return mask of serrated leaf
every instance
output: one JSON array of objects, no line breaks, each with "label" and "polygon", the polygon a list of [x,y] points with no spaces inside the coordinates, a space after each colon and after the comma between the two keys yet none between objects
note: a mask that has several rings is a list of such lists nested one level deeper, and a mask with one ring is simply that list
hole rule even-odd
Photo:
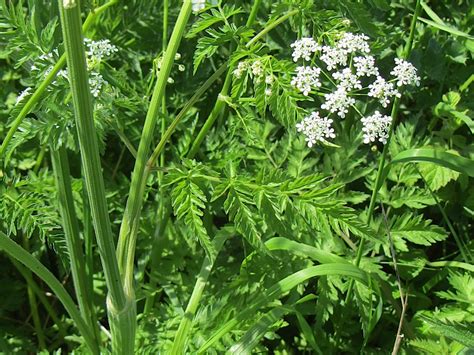
[{"label": "serrated leaf", "polygon": [[447,233],[443,228],[431,224],[431,220],[424,220],[422,215],[413,216],[409,213],[397,217],[393,220],[390,232],[392,236],[405,239],[415,244],[428,246],[442,240],[447,239]]}]

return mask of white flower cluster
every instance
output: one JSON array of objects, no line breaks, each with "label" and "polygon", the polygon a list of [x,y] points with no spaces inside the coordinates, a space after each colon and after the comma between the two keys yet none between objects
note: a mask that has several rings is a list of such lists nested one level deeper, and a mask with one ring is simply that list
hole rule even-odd
[{"label": "white flower cluster", "polygon": [[321,48],[313,38],[303,38],[298,40],[291,44],[291,48],[293,48],[293,52],[292,56],[295,63],[298,59],[303,58],[303,60],[310,61],[313,54],[320,50]]},{"label": "white flower cluster", "polygon": [[335,138],[334,129],[332,128],[332,124],[333,120],[326,117],[320,117],[319,112],[312,112],[309,116],[305,117],[302,122],[298,123],[296,126],[297,130],[305,135],[308,146],[311,147],[318,141],[324,142],[328,138]]},{"label": "white flower cluster", "polygon": [[321,71],[319,68],[307,66],[301,66],[296,68],[297,75],[291,80],[291,85],[295,87],[307,97],[310,91],[311,91],[312,87],[320,87],[321,83],[319,80],[319,76]]},{"label": "white flower cluster", "polygon": [[16,104],[18,104],[20,102],[31,93],[31,87],[28,87],[20,93],[17,97],[16,100]]},{"label": "white flower cluster", "polygon": [[410,63],[400,58],[395,59],[396,66],[390,73],[395,76],[397,81],[397,86],[409,85],[413,85],[420,86],[420,79],[417,75],[417,71],[415,67]]},{"label": "white flower cluster", "polygon": [[[395,59],[395,66],[391,72],[393,79],[387,80],[381,76],[375,62],[375,58],[371,54],[367,36],[362,34],[345,33],[331,46],[318,44],[313,38],[303,38],[294,42],[291,46],[293,50],[292,57],[295,62],[301,59],[312,62],[303,66],[298,66],[290,84],[306,96],[321,86],[327,92],[318,96],[324,96],[324,101],[321,105],[321,109],[328,111],[328,115],[335,114],[341,118],[345,118],[349,111],[349,107],[356,105],[356,99],[363,95],[376,99],[381,106],[386,108],[394,97],[401,97],[398,87],[405,85],[420,85],[420,79],[417,75],[417,69],[410,63],[401,59]],[[387,139],[391,120],[389,116],[382,115],[378,110],[373,115],[362,118],[364,137],[364,142],[368,143],[377,141],[385,144]],[[317,112],[307,117],[297,125],[298,131],[304,133],[309,146],[320,140],[323,125],[332,120],[323,117]],[[330,92],[322,84],[334,85]],[[334,138],[333,129],[329,135],[323,137],[327,138]],[[321,78],[322,73],[330,82],[324,82]],[[315,59],[314,54],[320,50],[320,55]],[[365,93],[360,93],[363,89]]]},{"label": "white flower cluster", "polygon": [[388,138],[388,134],[392,119],[391,117],[386,115],[382,115],[379,111],[375,111],[373,115],[361,118],[363,125],[362,131],[364,132],[364,143],[368,144],[377,140],[382,143],[386,144]]},{"label": "white flower cluster", "polygon": [[91,93],[94,97],[98,97],[101,91],[103,86],[108,84],[108,82],[104,79],[100,73],[96,72],[91,72],[89,76],[89,84],[91,92]]},{"label": "white flower cluster", "polygon": [[88,38],[84,38],[84,43],[86,47],[86,54],[88,58],[88,63],[89,61],[96,62],[100,62],[104,58],[111,56],[113,53],[118,52],[118,48],[115,45],[111,44],[110,40],[106,39],[101,40],[97,41],[94,41]]},{"label": "white flower cluster", "polygon": [[395,89],[393,83],[387,82],[382,76],[377,76],[375,81],[369,85],[369,89],[368,96],[370,96],[379,99],[380,104],[385,108],[387,107],[390,102],[390,98],[394,96],[399,97],[401,96],[397,89]]},{"label": "white flower cluster", "polygon": [[192,11],[196,13],[204,9],[206,5],[206,0],[192,0]]}]

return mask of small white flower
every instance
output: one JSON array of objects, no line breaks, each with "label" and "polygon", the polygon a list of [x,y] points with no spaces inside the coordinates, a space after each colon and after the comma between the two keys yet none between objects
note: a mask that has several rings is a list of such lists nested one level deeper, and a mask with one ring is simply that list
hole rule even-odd
[{"label": "small white flower", "polygon": [[367,76],[371,76],[373,75],[378,76],[379,74],[378,68],[375,65],[375,60],[373,56],[357,56],[359,57],[354,57],[353,62],[356,69],[356,74],[358,77]]},{"label": "small white flower", "polygon": [[265,77],[265,83],[271,85],[273,83],[274,79],[275,78],[271,75],[269,75]]},{"label": "small white flower", "polygon": [[370,53],[370,48],[368,43],[369,37],[363,34],[359,34],[355,35],[353,33],[347,32],[343,36],[337,43],[337,47],[349,53],[353,53],[358,51],[364,53]]},{"label": "small white flower", "polygon": [[371,84],[369,85],[369,89],[368,96],[370,96],[379,99],[380,104],[385,108],[390,102],[390,98],[394,96],[399,97],[401,96],[397,89],[395,89],[393,84],[388,82],[383,78],[381,76],[377,76],[376,80]]},{"label": "small white flower", "polygon": [[178,70],[181,72],[184,72],[185,70],[185,66],[183,64],[179,64],[178,66]]},{"label": "small white flower", "polygon": [[319,76],[321,71],[319,68],[307,66],[301,66],[296,68],[297,75],[291,80],[291,85],[295,87],[307,97],[313,87],[320,87],[321,83],[319,80]]},{"label": "small white flower", "polygon": [[101,61],[103,58],[111,56],[114,53],[118,51],[117,47],[115,45],[111,44],[110,40],[106,39],[97,41],[94,41],[88,38],[84,38],[84,42],[87,48],[86,52],[87,56],[89,56],[91,60]]},{"label": "small white flower", "polygon": [[326,65],[328,70],[332,70],[334,69],[339,65],[345,66],[347,63],[347,54],[345,50],[339,48],[335,48],[327,46],[323,46],[322,48],[323,56],[322,54],[320,58]]},{"label": "small white flower", "polygon": [[266,96],[270,96],[272,95],[272,91],[271,88],[266,88],[265,90],[265,94]]},{"label": "small white flower", "polygon": [[204,9],[206,5],[206,0],[192,0],[192,11],[196,13]]},{"label": "small white flower", "polygon": [[167,81],[169,84],[173,84],[175,82],[173,78],[172,77],[168,77]]},{"label": "small white flower", "polygon": [[343,87],[338,87],[336,91],[324,95],[326,100],[324,104],[321,105],[321,108],[325,109],[333,113],[337,112],[337,115],[343,119],[348,112],[348,107],[355,104],[355,99],[347,95],[347,90]]},{"label": "small white flower", "polygon": [[363,124],[364,139],[364,143],[368,144],[377,140],[382,143],[386,144],[388,138],[388,134],[392,119],[391,117],[386,115],[382,115],[379,111],[375,111],[373,115],[367,117],[363,117],[361,120]]},{"label": "small white flower", "polygon": [[16,104],[18,104],[20,102],[31,93],[31,87],[28,87],[20,93],[17,97],[16,100]]},{"label": "small white flower", "polygon": [[396,58],[395,61],[396,65],[390,74],[395,75],[397,82],[397,86],[408,85],[413,85],[420,86],[420,78],[417,74],[417,69],[410,63],[400,58]]},{"label": "small white flower", "polygon": [[104,79],[100,73],[95,72],[91,72],[89,78],[89,82],[91,93],[94,97],[98,97],[102,88],[102,86],[108,84],[108,82]]},{"label": "small white flower", "polygon": [[264,71],[264,69],[262,63],[258,60],[256,60],[252,65],[251,67],[252,73],[255,77],[259,77],[263,75]]},{"label": "small white flower", "polygon": [[296,41],[290,45],[293,50],[292,56],[295,63],[299,58],[303,58],[303,60],[310,61],[313,53],[317,52],[321,48],[313,38],[302,38]]},{"label": "small white flower", "polygon": [[308,147],[312,147],[318,141],[324,141],[328,138],[335,138],[334,130],[331,126],[333,120],[326,117],[320,117],[319,112],[312,112],[309,116],[305,117],[301,122],[296,125],[297,131],[302,133],[306,136],[305,139],[307,141]]},{"label": "small white flower", "polygon": [[332,74],[333,78],[340,81],[338,87],[342,87],[349,91],[353,89],[362,89],[362,86],[360,81],[359,81],[357,76],[353,74],[350,68],[344,68],[342,71],[336,72]]},{"label": "small white flower", "polygon": [[241,63],[240,61],[237,67],[233,72],[234,76],[238,78],[242,78],[241,77],[243,73],[243,72],[247,71],[248,67],[248,63],[243,61]]},{"label": "small white flower", "polygon": [[181,55],[178,51],[175,55],[175,60],[177,61],[181,59]]}]

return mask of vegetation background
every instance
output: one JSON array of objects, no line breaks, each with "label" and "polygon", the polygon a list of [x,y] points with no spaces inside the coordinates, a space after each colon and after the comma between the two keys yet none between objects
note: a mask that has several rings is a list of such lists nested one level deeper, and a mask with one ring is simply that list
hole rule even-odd
[{"label": "vegetation background", "polygon": [[[55,2],[43,0],[0,1],[0,179],[0,275],[0,353],[130,353],[124,339],[110,341],[110,333],[131,336],[135,354],[254,352],[290,354],[390,353],[467,354],[474,352],[474,244],[473,239],[474,201],[473,96],[474,8],[472,1],[302,0],[208,2],[205,9],[191,14],[191,1],[81,1],[86,38],[109,41],[118,49],[88,65],[93,91],[84,98],[93,110],[92,137],[97,134],[101,168],[90,172],[97,180],[89,186],[83,137],[76,127],[81,109],[66,77],[50,73],[66,65],[63,25],[70,15]],[[289,84],[296,65],[292,62],[290,44],[306,35],[330,42],[343,32],[366,33],[382,68],[390,70],[394,58],[408,53],[421,78],[421,85],[404,92],[386,152],[385,175],[379,190],[375,185],[384,146],[377,143],[364,146],[360,124],[353,113],[340,123],[333,144],[309,148],[295,126],[317,102],[310,103]],[[137,237],[135,255],[127,248],[106,257],[94,205],[107,201],[102,220],[115,245],[120,244],[130,201],[138,201],[138,216],[131,214]],[[106,297],[114,292],[106,273],[115,266],[121,274],[119,292],[132,303],[131,319],[117,321]],[[265,62],[265,73],[275,77],[268,95],[268,83],[234,78],[233,69],[245,58]],[[138,161],[143,162],[143,185],[135,184],[131,177]],[[160,100],[152,100],[154,90],[163,83]],[[165,49],[176,45],[177,55],[163,56]],[[187,5],[189,19],[176,20]],[[52,274],[47,274],[33,259],[41,262]],[[157,128],[149,130],[144,117]],[[181,29],[183,38],[172,36]],[[19,101],[19,94],[31,88]],[[170,78],[163,74],[169,66]],[[375,202],[370,212],[371,195]]]}]

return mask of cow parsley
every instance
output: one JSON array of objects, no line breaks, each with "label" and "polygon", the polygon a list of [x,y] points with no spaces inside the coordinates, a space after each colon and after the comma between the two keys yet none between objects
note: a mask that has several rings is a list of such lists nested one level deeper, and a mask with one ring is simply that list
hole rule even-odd
[{"label": "cow parsley", "polygon": [[373,56],[358,56],[353,58],[353,64],[356,70],[356,75],[359,77],[368,76],[366,77],[373,76],[373,75],[377,76],[379,75],[379,71],[377,67],[375,65],[375,60]]},{"label": "cow parsley", "polygon": [[399,97],[401,96],[397,89],[395,89],[393,84],[388,82],[383,78],[381,76],[377,76],[376,80],[371,84],[369,85],[369,89],[368,96],[373,97],[379,99],[380,104],[384,107],[387,107],[390,102],[390,98],[394,96]]},{"label": "cow parsley", "polygon": [[410,63],[400,58],[396,58],[395,61],[396,65],[390,74],[395,75],[397,82],[397,86],[409,85],[413,85],[420,86],[420,77],[417,76],[417,69]]},{"label": "cow parsley", "polygon": [[333,78],[339,81],[339,83],[338,87],[343,88],[348,91],[352,90],[353,89],[362,89],[362,87],[361,83],[358,78],[358,76],[353,74],[351,69],[349,68],[344,68],[342,71],[336,72],[332,74]]},{"label": "cow parsley", "polygon": [[321,105],[321,108],[327,110],[332,113],[337,113],[338,117],[344,118],[347,113],[348,113],[348,109],[351,105],[355,104],[355,99],[349,96],[346,89],[341,86],[335,91],[331,93],[323,95],[326,99],[325,103]]},{"label": "cow parsley", "polygon": [[319,68],[306,66],[301,66],[296,68],[297,75],[291,80],[291,85],[295,87],[307,97],[313,87],[317,87],[321,86],[321,82],[319,80],[319,76],[321,71]]},{"label": "cow parsley", "polygon": [[303,58],[303,60],[310,61],[313,54],[320,50],[320,47],[314,39],[310,38],[303,38],[296,41],[290,45],[293,50],[292,56],[295,63],[299,58]]},{"label": "cow parsley", "polygon": [[334,129],[331,127],[333,120],[326,117],[320,117],[319,112],[312,112],[309,116],[305,117],[301,122],[296,125],[298,132],[302,132],[305,136],[305,140],[307,141],[308,147],[312,147],[318,141],[324,142],[328,138],[335,138]]},{"label": "cow parsley", "polygon": [[347,63],[347,52],[344,50],[339,48],[335,48],[327,46],[323,46],[322,49],[323,54],[322,54],[320,58],[326,65],[328,70],[332,70],[336,68],[338,65],[343,65],[344,67]]},{"label": "cow parsley", "polygon": [[364,132],[364,143],[368,144],[377,140],[382,143],[386,144],[388,137],[389,128],[392,121],[391,117],[386,115],[382,115],[379,111],[375,111],[373,115],[361,118],[363,125],[362,131]]}]

